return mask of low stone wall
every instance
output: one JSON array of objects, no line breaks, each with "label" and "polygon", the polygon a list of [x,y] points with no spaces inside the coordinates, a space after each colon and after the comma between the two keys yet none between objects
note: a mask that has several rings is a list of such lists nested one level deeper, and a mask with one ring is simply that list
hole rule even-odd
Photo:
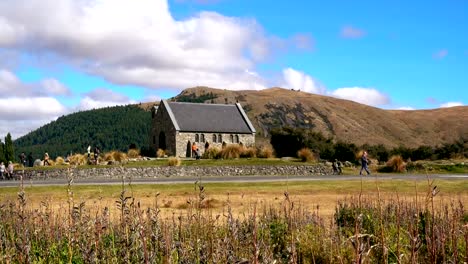
[{"label": "low stone wall", "polygon": [[[201,175],[206,176],[229,176],[270,175],[323,175],[331,173],[331,167],[323,165],[267,166],[255,165],[257,166],[188,166],[172,167],[168,166],[154,167],[137,167],[139,168],[123,167],[93,168],[87,169],[62,169],[40,170],[30,170],[24,171],[24,179],[31,179],[42,180],[53,179],[67,179],[70,173],[74,179],[121,179],[122,175],[125,178],[149,178],[172,177],[197,177]],[[17,171],[17,176],[23,172]]]}]

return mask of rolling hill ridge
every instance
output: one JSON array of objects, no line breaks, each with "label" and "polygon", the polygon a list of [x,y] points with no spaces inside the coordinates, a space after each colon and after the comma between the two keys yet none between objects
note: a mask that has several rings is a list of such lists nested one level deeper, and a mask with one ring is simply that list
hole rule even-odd
[{"label": "rolling hill ridge", "polygon": [[[170,99],[174,101],[224,104],[240,102],[257,131],[257,142],[269,142],[269,134],[272,129],[286,126],[313,130],[333,139],[353,143],[357,145],[368,144],[373,145],[382,144],[389,148],[398,146],[415,147],[423,145],[436,146],[462,139],[468,140],[468,106],[423,110],[385,110],[341,99],[280,88],[273,88],[257,91],[249,90],[235,91],[202,87],[185,89],[178,95]],[[23,151],[27,153],[32,152],[34,157],[39,158],[47,150],[52,157],[77,152],[84,153],[88,144],[100,146],[103,151],[116,150],[126,151],[131,143],[139,148],[148,149],[149,132],[151,124],[151,108],[160,102],[152,102],[133,105],[111,107],[80,112],[64,116],[14,141],[16,155]]]},{"label": "rolling hill ridge", "polygon": [[409,147],[415,147],[423,145],[436,146],[445,143],[451,143],[460,139],[468,139],[468,106],[423,110],[386,110],[357,103],[352,101],[280,88],[273,88],[257,91],[248,90],[244,91],[235,91],[215,89],[204,87],[196,87],[185,90],[172,100],[179,101],[192,101],[210,103],[232,103],[239,102],[244,108],[256,129],[259,137],[268,137],[269,131],[273,128],[284,126],[312,129],[334,139],[354,143],[358,145],[367,144],[373,145],[382,144],[388,147],[404,146]]}]

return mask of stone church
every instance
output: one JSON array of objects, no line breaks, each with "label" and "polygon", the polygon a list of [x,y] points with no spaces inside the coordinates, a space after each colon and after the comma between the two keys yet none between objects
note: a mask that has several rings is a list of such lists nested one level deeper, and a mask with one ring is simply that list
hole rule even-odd
[{"label": "stone church", "polygon": [[160,149],[166,150],[166,155],[180,157],[191,157],[191,146],[195,141],[202,154],[205,150],[205,145],[208,141],[209,147],[216,147],[221,148],[223,144],[242,144],[245,146],[255,146],[255,130],[248,117],[239,103],[233,104],[209,104],[193,103],[171,102],[162,99],[159,105],[154,107],[152,111],[151,145],[155,150]]}]

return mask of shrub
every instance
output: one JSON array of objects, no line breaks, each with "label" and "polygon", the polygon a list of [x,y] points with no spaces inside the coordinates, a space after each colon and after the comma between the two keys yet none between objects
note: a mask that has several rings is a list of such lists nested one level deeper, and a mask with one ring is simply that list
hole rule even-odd
[{"label": "shrub", "polygon": [[70,165],[74,165],[78,166],[81,165],[85,165],[87,162],[87,156],[80,154],[76,154],[71,156],[67,159],[69,159],[69,163]]},{"label": "shrub", "polygon": [[170,157],[168,160],[168,166],[179,166],[181,165],[181,161],[180,158],[176,157]]},{"label": "shrub", "polygon": [[55,164],[58,165],[66,165],[66,163],[64,159],[63,158],[63,157],[58,156],[55,160]]},{"label": "shrub", "polygon": [[314,153],[308,148],[301,148],[297,153],[298,158],[300,158],[302,162],[307,162],[314,161],[315,159]]},{"label": "shrub", "polygon": [[127,153],[128,157],[131,158],[138,158],[140,155],[140,151],[137,149],[129,149]]},{"label": "shrub", "polygon": [[218,159],[220,156],[220,149],[216,147],[208,147],[210,148],[206,149],[202,156],[203,159]]},{"label": "shrub", "polygon": [[240,158],[255,158],[256,156],[256,149],[252,147],[244,147],[241,152],[240,156],[242,157]]},{"label": "shrub", "polygon": [[124,161],[128,159],[127,154],[124,153],[119,151],[112,151],[112,153],[114,160],[120,162]]},{"label": "shrub", "polygon": [[166,155],[165,150],[161,149],[158,149],[156,153],[156,156],[159,158],[164,157]]},{"label": "shrub", "polygon": [[256,156],[259,158],[272,158],[274,157],[273,153],[273,149],[271,147],[263,145],[264,146],[257,147],[257,152]]},{"label": "shrub", "polygon": [[228,145],[227,145],[223,148],[222,149],[220,153],[220,157],[224,159],[232,159],[239,158],[242,151],[242,147],[240,145],[236,144],[230,144]]},{"label": "shrub", "polygon": [[398,172],[404,172],[406,168],[406,165],[402,157],[398,155],[394,155],[396,156],[393,156],[387,161],[386,166],[385,166],[387,170],[385,171]]},{"label": "shrub", "polygon": [[102,158],[106,161],[115,161],[114,156],[113,158],[113,154],[112,152],[108,152],[104,154],[104,158]]}]

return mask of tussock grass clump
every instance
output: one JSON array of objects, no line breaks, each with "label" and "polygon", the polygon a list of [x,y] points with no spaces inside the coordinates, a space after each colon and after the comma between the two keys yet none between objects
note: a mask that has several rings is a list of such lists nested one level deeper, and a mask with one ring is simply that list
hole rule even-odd
[{"label": "tussock grass clump", "polygon": [[113,151],[105,153],[103,159],[108,162],[111,161],[123,162],[127,160],[128,158],[127,154],[119,151]]},{"label": "tussock grass clump", "polygon": [[386,166],[387,171],[396,172],[404,172],[406,169],[406,164],[403,159],[400,155],[396,155],[394,156],[393,156],[387,161]]},{"label": "tussock grass clump", "polygon": [[259,158],[274,158],[273,150],[271,146],[267,146],[263,145],[256,148],[257,151],[256,156]]},{"label": "tussock grass clump", "polygon": [[181,165],[181,161],[179,157],[170,157],[168,160],[168,166],[179,166]]},{"label": "tussock grass clump", "polygon": [[59,156],[55,159],[55,165],[60,165],[58,166],[62,165],[66,165],[67,164],[64,159],[63,157]]},{"label": "tussock grass clump", "polygon": [[224,159],[233,159],[240,158],[240,154],[241,154],[243,149],[240,145],[236,144],[228,144],[230,145],[226,145],[223,149],[222,147],[220,154],[220,157]]},{"label": "tussock grass clump", "polygon": [[241,152],[240,155],[241,158],[255,158],[257,153],[256,149],[252,147],[243,147]]},{"label": "tussock grass clump", "polygon": [[219,148],[215,147],[210,147],[203,153],[202,158],[205,159],[218,159],[220,158],[220,154],[221,150]]},{"label": "tussock grass clump", "polygon": [[68,158],[69,160],[69,164],[72,165],[80,166],[81,165],[85,165],[87,162],[88,161],[87,156],[80,154],[74,154]]},{"label": "tussock grass clump", "polygon": [[140,155],[140,151],[137,149],[129,149],[127,153],[127,156],[130,158],[138,158]]},{"label": "tussock grass clump", "polygon": [[301,148],[297,153],[298,158],[303,162],[309,162],[317,160],[315,158],[315,157],[314,153],[308,148]]},{"label": "tussock grass clump", "polygon": [[166,154],[165,150],[161,149],[158,149],[156,153],[156,156],[159,158],[161,158],[165,156]]}]

